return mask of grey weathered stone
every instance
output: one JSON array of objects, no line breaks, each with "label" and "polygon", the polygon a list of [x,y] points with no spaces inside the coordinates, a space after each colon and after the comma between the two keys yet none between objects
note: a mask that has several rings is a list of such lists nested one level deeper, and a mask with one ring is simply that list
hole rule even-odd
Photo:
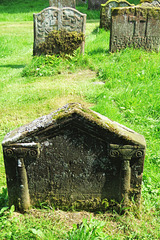
[{"label": "grey weathered stone", "polygon": [[139,6],[146,7],[153,7],[160,8],[160,1],[156,0],[151,1],[153,2],[143,1],[141,2],[143,3],[140,2]]},{"label": "grey weathered stone", "polygon": [[131,198],[135,198],[138,206],[140,202],[142,175],[146,144],[143,136],[126,127],[115,122],[100,114],[86,108],[80,104],[76,104],[72,103],[65,106],[48,115],[42,117],[7,134],[2,143],[7,180],[9,203],[10,205],[14,204],[18,210],[24,210],[40,202],[46,202],[60,208],[65,209],[72,207],[77,209],[96,210],[105,210],[109,201],[113,200],[120,203],[124,198],[124,205],[130,205]]},{"label": "grey weathered stone", "polygon": [[156,7],[160,8],[160,1],[156,0],[152,0],[154,1],[151,3],[152,6],[158,8]]},{"label": "grey weathered stone", "polygon": [[100,9],[101,4],[105,3],[107,1],[105,0],[88,0],[88,9],[95,10],[96,9]]},{"label": "grey weathered stone", "polygon": [[123,7],[134,6],[134,4],[130,4],[128,1],[122,0],[110,0],[105,3],[106,4],[101,4],[100,19],[100,28],[105,28],[106,30],[110,30],[111,24],[111,9],[114,8],[119,7]]},{"label": "grey weathered stone", "polygon": [[[37,55],[37,47],[38,47],[40,43],[45,42],[45,39],[51,31],[56,30],[65,30],[71,32],[75,31],[80,33],[81,32],[85,34],[86,20],[86,14],[83,14],[76,10],[68,7],[62,8],[49,7],[37,14],[34,14],[34,38],[33,55]],[[81,48],[83,53],[84,51],[84,42],[83,41]]]},{"label": "grey weathered stone", "polygon": [[143,48],[147,50],[159,51],[160,43],[160,8],[153,8],[138,6],[134,7],[122,8],[116,8],[112,10],[112,22],[110,38],[110,52],[114,52],[118,50],[126,48],[127,46],[137,48]]},{"label": "grey weathered stone", "polygon": [[55,7],[59,8],[68,7],[75,8],[76,6],[76,1],[74,0],[49,0],[49,6],[51,7]]}]

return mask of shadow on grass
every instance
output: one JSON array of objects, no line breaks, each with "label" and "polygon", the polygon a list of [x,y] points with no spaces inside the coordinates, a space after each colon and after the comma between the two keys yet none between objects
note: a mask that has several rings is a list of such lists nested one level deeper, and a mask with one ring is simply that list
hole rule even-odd
[{"label": "shadow on grass", "polygon": [[7,207],[8,205],[8,195],[7,188],[2,188],[2,192],[0,192],[0,211],[3,207]]},{"label": "shadow on grass", "polygon": [[13,65],[10,64],[6,65],[0,65],[0,67],[9,68],[13,68],[17,69],[24,68],[26,66],[24,65]]},{"label": "shadow on grass", "polygon": [[105,54],[103,53],[108,54],[109,53],[109,49],[106,50],[106,49],[100,47],[98,48],[88,52],[88,54],[92,55],[101,54]]}]

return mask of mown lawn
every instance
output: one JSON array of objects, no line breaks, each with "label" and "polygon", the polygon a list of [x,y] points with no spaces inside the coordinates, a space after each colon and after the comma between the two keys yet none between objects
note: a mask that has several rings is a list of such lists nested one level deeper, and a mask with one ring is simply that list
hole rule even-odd
[{"label": "mown lawn", "polygon": [[[0,6],[0,118],[0,141],[2,141],[6,133],[62,106],[69,102],[79,102],[108,117],[144,135],[147,143],[147,148],[144,169],[142,192],[142,202],[140,211],[134,210],[122,216],[115,212],[93,214],[86,212],[65,212],[49,208],[41,203],[39,209],[34,209],[23,215],[15,212],[13,207],[7,212],[7,200],[5,174],[2,151],[0,146],[0,214],[1,218],[0,227],[0,239],[96,239],[97,236],[101,239],[160,239],[159,225],[160,197],[160,175],[159,171],[160,163],[160,66],[160,54],[141,50],[129,49],[113,54],[109,53],[109,32],[99,29],[98,11],[89,12],[89,17],[86,28],[86,38],[85,55],[81,56],[77,53],[72,57],[65,59],[50,57],[32,58],[33,44],[33,31],[32,14],[41,10],[46,7],[46,2],[41,0],[35,2],[15,0],[11,1],[1,1]],[[73,225],[83,222],[78,229]],[[87,12],[86,7],[80,7],[81,11]]]}]

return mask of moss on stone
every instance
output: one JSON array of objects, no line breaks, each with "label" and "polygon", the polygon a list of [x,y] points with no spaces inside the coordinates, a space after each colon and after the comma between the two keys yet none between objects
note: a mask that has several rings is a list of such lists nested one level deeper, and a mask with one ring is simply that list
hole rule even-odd
[{"label": "moss on stone", "polygon": [[135,7],[119,7],[115,8],[112,8],[112,16],[120,15],[129,14],[134,14],[135,12]]},{"label": "moss on stone", "polygon": [[112,16],[122,15],[127,14],[133,14],[136,12],[134,11],[139,12],[140,12],[142,17],[147,17],[147,15],[151,17],[153,17],[159,19],[160,19],[160,8],[152,7],[147,7],[149,6],[144,7],[144,6],[139,5],[135,7],[122,7],[112,8]]},{"label": "moss on stone", "polygon": [[110,3],[115,2],[119,4],[121,3],[125,3],[129,5],[130,6],[134,6],[134,4],[132,4],[125,0],[110,0],[105,3],[106,4],[101,4],[102,9],[104,7],[105,7]]},{"label": "moss on stone", "polygon": [[[116,200],[112,199],[113,200],[108,200],[107,198],[93,197],[83,200],[79,199],[79,200],[72,201],[68,198],[62,197],[56,197],[51,191],[44,199],[44,195],[37,198],[34,196],[32,199],[32,205],[38,207],[48,206],[52,206],[53,208],[58,209],[65,211],[81,211],[83,210],[91,212],[105,212],[113,209],[118,212],[123,213],[129,209],[133,210],[132,209],[133,205],[133,195],[129,196],[129,197],[128,201],[124,203],[123,199],[119,204]],[[137,211],[139,207],[137,202],[134,203],[135,211]],[[135,195],[135,201],[136,199],[136,193]]]},{"label": "moss on stone", "polygon": [[37,46],[37,51],[40,56],[40,54],[49,55],[59,55],[63,57],[64,56],[67,54],[68,54],[72,55],[75,50],[81,45],[84,40],[84,35],[83,33],[73,32],[69,32],[65,30],[58,30],[60,31],[55,30],[51,32],[50,32],[43,43],[40,43],[38,47]]},{"label": "moss on stone", "polygon": [[[82,105],[77,103],[71,103],[62,108],[57,111],[56,112],[53,116],[53,120],[58,121],[63,119],[67,119],[73,116],[73,114],[76,114],[83,117],[84,118],[88,119],[89,121],[93,123],[93,122],[97,124],[97,125],[101,127],[105,127],[106,126],[106,122],[102,121],[101,117],[99,116],[98,115],[98,114]],[[110,127],[112,127],[111,125],[110,123]],[[107,124],[108,126],[108,121]]]},{"label": "moss on stone", "polygon": [[37,196],[32,196],[32,205],[39,207],[41,204],[42,206],[41,201],[43,204],[43,206],[51,206],[55,208],[56,209],[60,209],[64,211],[73,210],[86,210],[92,212],[101,211],[103,212],[113,207],[113,205],[118,207],[118,203],[116,201],[112,200],[110,201],[106,198],[102,199],[99,197],[93,197],[83,200],[79,199],[79,200],[72,201],[68,198],[62,197],[58,197],[51,192],[44,197],[45,196],[41,196],[35,197]]},{"label": "moss on stone", "polygon": [[155,7],[151,8],[148,12],[148,16],[151,17],[152,17],[156,19],[160,20],[160,8],[156,8]]},{"label": "moss on stone", "polygon": [[122,15],[126,14],[130,15],[128,14],[133,14],[133,15],[138,12],[142,16],[145,18],[147,18],[147,16],[152,18],[160,20],[160,8],[153,7],[151,6],[152,7],[137,5],[139,6],[133,7],[127,7],[123,8],[125,7],[118,8],[120,7],[114,8],[112,8],[112,16]]},{"label": "moss on stone", "polygon": [[59,124],[64,121],[68,119],[73,118],[73,114],[81,117],[89,122],[94,125],[96,125],[100,128],[109,131],[125,140],[129,143],[129,142],[132,144],[145,146],[145,142],[143,136],[139,134],[138,134],[131,130],[115,122],[100,114],[93,111],[78,103],[70,103],[54,112],[52,116],[53,121],[54,121]]},{"label": "moss on stone", "polygon": [[154,1],[152,0],[141,0],[140,3],[140,4],[142,3],[149,2],[147,3],[152,3]]},{"label": "moss on stone", "polygon": [[136,7],[136,12],[142,13],[141,14],[141,16],[144,16],[142,17],[147,18],[148,10],[147,8],[140,7]]}]

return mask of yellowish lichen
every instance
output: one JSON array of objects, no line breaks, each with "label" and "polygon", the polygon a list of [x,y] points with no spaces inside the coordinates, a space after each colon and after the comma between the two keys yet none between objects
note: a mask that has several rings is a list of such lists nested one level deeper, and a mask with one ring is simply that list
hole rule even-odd
[{"label": "yellowish lichen", "polygon": [[115,2],[119,4],[120,6],[120,3],[125,3],[129,5],[130,6],[134,6],[134,4],[132,4],[125,0],[111,0],[107,1],[105,4],[101,4],[102,9],[104,7],[105,7],[110,3]]}]

